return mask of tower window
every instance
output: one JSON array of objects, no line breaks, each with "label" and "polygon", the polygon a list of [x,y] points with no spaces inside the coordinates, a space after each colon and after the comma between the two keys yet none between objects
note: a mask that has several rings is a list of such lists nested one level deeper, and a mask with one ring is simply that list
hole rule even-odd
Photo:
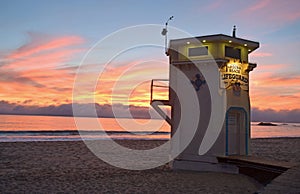
[{"label": "tower window", "polygon": [[225,46],[225,56],[228,57],[236,59],[241,59],[241,50],[239,49],[227,46]]},{"label": "tower window", "polygon": [[199,47],[189,48],[188,51],[188,56],[190,57],[201,56],[208,55],[208,46],[204,46],[206,47]]}]

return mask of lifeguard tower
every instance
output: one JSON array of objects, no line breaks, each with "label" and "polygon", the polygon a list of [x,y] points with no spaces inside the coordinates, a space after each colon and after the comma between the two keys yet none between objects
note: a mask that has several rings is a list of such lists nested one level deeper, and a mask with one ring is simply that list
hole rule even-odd
[{"label": "lifeguard tower", "polygon": [[[257,65],[248,61],[248,55],[259,47],[259,43],[257,42],[235,37],[235,26],[232,36],[221,34],[170,40],[168,52],[170,68],[169,75],[169,99],[165,100],[155,99],[155,87],[160,85],[156,83],[164,80],[153,80],[151,86],[151,105],[171,126],[172,147],[171,153],[180,151],[172,162],[173,169],[180,169],[204,171],[213,171],[234,172],[238,170],[234,165],[220,163],[217,157],[228,156],[244,156],[249,155],[250,127],[250,110],[249,87],[249,74]],[[221,113],[224,108],[224,119],[219,130],[215,128],[209,128],[208,125],[214,121],[211,113],[215,102],[211,101],[214,91],[224,96],[225,102],[225,107],[218,107]],[[215,135],[208,150],[201,152],[199,149],[203,141],[209,142],[207,135],[208,130]],[[179,123],[183,116],[188,119],[197,119],[196,129],[191,132],[191,127],[189,122]],[[171,106],[171,119],[159,108],[159,105],[166,105]],[[216,80],[219,83],[213,91],[207,78]],[[198,105],[192,100],[186,100],[183,102],[179,99],[189,98],[192,94],[197,97]],[[217,69],[217,73],[212,73],[213,78],[207,76],[207,72],[214,71],[215,66]],[[183,145],[187,138],[193,132],[193,136],[187,145]],[[180,71],[188,79],[182,80],[178,73]],[[197,106],[198,110],[190,110]],[[199,115],[192,111],[200,111]],[[192,87],[193,91],[186,89]],[[175,136],[176,132],[180,133]],[[201,72],[204,68],[205,72]]]}]

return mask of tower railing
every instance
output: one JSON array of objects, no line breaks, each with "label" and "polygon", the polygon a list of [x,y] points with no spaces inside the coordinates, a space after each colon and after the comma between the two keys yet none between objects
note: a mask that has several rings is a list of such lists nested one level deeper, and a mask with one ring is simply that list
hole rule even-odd
[{"label": "tower railing", "polygon": [[[151,104],[154,101],[158,100],[159,101],[170,101],[167,99],[155,99],[154,95],[155,91],[155,89],[159,88],[162,89],[160,88],[164,88],[167,90],[165,91],[168,97],[169,84],[169,80],[167,79],[152,79],[151,83],[151,87],[150,102]],[[161,84],[164,83],[166,84]]]},{"label": "tower railing", "polygon": [[[169,116],[161,109],[158,107],[161,105],[169,106],[170,105],[169,100],[169,80],[167,79],[153,79],[151,82],[151,86],[150,91],[151,89],[150,98],[150,104],[162,118],[164,118],[171,126],[171,120]],[[167,94],[167,100],[166,98],[162,99],[157,99],[154,97],[155,90],[156,92],[158,88],[161,89],[166,90],[164,91],[159,91]]]}]

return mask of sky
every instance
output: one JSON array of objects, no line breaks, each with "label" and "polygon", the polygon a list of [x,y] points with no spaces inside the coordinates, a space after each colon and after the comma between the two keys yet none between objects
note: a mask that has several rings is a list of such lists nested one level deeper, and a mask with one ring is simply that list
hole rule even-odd
[{"label": "sky", "polygon": [[[248,1],[226,0],[164,1],[143,1],[137,0],[117,1],[85,0],[87,1],[65,0],[42,1],[36,0],[19,1],[15,0],[0,0],[0,113],[33,114],[56,114],[63,115],[71,111],[72,95],[75,80],[78,74],[86,81],[96,76],[100,78],[93,91],[100,110],[114,103],[124,107],[129,105],[137,111],[139,107],[149,107],[149,80],[156,78],[168,78],[168,59],[164,54],[164,48],[143,48],[130,50],[116,56],[109,66],[98,57],[81,65],[88,52],[95,44],[122,29],[138,25],[152,24],[163,25],[172,14],[175,18],[169,22],[170,29],[168,34],[172,38],[181,38],[172,33],[171,27],[180,29],[194,36],[198,36],[214,34],[231,34],[233,25],[237,25],[237,36],[243,38],[260,42],[260,48],[250,55],[250,61],[258,64],[257,68],[250,74],[250,94],[254,120],[278,120],[300,122],[300,68],[299,64],[300,32],[300,2],[296,0],[256,0]],[[139,37],[120,38],[118,45],[114,43],[98,46],[94,52],[100,56],[110,56],[115,48]],[[141,37],[147,35],[151,36],[150,32],[143,31]],[[99,68],[106,67],[99,76]],[[116,84],[116,80],[121,80],[122,86]],[[162,36],[160,44],[164,44]],[[112,90],[115,87],[123,89]],[[164,96],[162,91],[159,95]],[[82,72],[78,73],[80,67]]]}]

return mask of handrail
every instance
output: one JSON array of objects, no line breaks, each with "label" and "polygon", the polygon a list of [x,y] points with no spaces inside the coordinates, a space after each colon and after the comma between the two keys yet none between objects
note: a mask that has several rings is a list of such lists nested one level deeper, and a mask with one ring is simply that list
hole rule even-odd
[{"label": "handrail", "polygon": [[154,100],[153,98],[154,88],[156,87],[165,88],[169,88],[169,83],[166,87],[166,85],[158,85],[154,83],[157,82],[169,82],[169,80],[167,79],[153,79],[151,82],[151,91],[150,100],[150,104],[159,115],[170,125],[172,124],[171,118],[158,106],[163,105],[171,106],[170,105],[169,100],[157,99]]},{"label": "handrail", "polygon": [[170,80],[166,79],[153,79],[152,78],[151,83],[150,92],[151,90],[150,99],[150,104],[153,100],[153,89],[154,87],[169,88],[169,86],[160,85],[156,85],[153,83],[157,81],[160,82],[158,81],[162,82],[166,82]]}]

